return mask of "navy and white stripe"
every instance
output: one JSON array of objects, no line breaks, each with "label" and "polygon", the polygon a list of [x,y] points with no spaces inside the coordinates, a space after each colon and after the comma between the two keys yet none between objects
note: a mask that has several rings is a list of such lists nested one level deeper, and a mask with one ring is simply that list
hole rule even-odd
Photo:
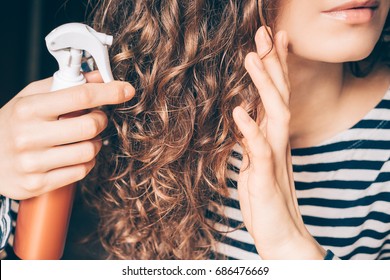
[{"label": "navy and white stripe", "polygon": [[10,199],[2,196],[0,198],[0,215],[1,219],[0,224],[0,249],[4,248],[8,240],[11,233],[11,225],[10,204]]},{"label": "navy and white stripe", "polygon": [[[292,150],[292,157],[295,183],[298,200],[303,219],[309,231],[324,248],[328,250],[327,259],[336,258],[332,253],[342,259],[390,259],[390,88],[380,103],[353,127],[339,134],[318,146]],[[259,259],[253,240],[245,229],[234,229],[242,223],[242,219],[237,196],[237,185],[238,171],[241,165],[241,148],[237,145],[229,162],[229,169],[228,173],[230,197],[224,200],[226,221],[222,220],[219,215],[208,215],[210,220],[217,221],[217,228],[227,232],[225,239],[221,236],[216,250],[218,254],[224,255],[231,259]]]},{"label": "navy and white stripe", "polygon": [[13,246],[15,231],[16,222],[17,214],[19,206],[19,202],[8,198],[2,197],[4,200],[6,208],[5,207],[3,211],[3,203],[2,208],[0,215],[1,221],[7,221],[6,224],[2,224],[1,233],[1,259],[9,258],[13,259],[17,258],[13,251]]}]

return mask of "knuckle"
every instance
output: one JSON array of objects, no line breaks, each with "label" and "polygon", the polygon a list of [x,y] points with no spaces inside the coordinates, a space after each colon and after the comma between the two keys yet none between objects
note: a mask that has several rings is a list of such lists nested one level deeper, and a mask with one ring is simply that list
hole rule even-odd
[{"label": "knuckle", "polygon": [[74,98],[76,102],[82,105],[86,106],[90,105],[93,101],[94,99],[94,95],[90,85],[86,84],[81,87],[79,92],[74,93]]},{"label": "knuckle", "polygon": [[42,189],[44,188],[43,181],[43,177],[40,175],[30,175],[26,179],[25,178],[24,189],[30,193],[37,193]]},{"label": "knuckle", "polygon": [[248,53],[245,57],[244,64],[246,69],[248,69],[249,66],[253,65],[253,61],[256,59],[258,59],[258,57],[257,53],[253,52]]},{"label": "knuckle", "polygon": [[25,98],[19,98],[15,103],[13,110],[13,117],[17,119],[25,119],[30,118],[33,113],[33,106],[32,106],[26,102],[25,103]]},{"label": "knuckle", "polygon": [[99,121],[92,117],[88,117],[90,118],[85,118],[81,123],[81,130],[83,135],[88,139],[94,138],[95,136],[99,134],[100,130]]},{"label": "knuckle", "polygon": [[18,157],[18,164],[20,171],[27,174],[36,172],[38,169],[38,165],[36,159],[30,155],[23,155]]},{"label": "knuckle", "polygon": [[16,151],[18,152],[22,152],[28,150],[31,141],[29,137],[26,135],[22,133],[17,133],[14,137],[13,141],[13,145]]},{"label": "knuckle", "polygon": [[98,147],[92,142],[86,142],[84,145],[81,156],[82,162],[88,162],[94,159],[98,151]]},{"label": "knuckle", "polygon": [[81,165],[80,164],[80,168],[78,170],[78,176],[77,180],[80,180],[86,177],[95,165],[96,161],[95,159],[94,159],[89,162]]},{"label": "knuckle", "polygon": [[98,122],[100,130],[101,129],[103,129],[107,127],[108,123],[108,119],[107,115],[103,111],[99,110],[96,111],[97,115],[97,119],[96,121]]}]

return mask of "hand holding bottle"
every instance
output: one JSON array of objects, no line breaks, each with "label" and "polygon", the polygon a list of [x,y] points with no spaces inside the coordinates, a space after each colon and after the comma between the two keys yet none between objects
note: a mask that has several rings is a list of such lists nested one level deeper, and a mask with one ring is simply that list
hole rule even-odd
[{"label": "hand holding bottle", "polygon": [[[118,104],[125,102],[131,99],[135,91],[131,85],[125,82],[116,81],[104,84],[98,71],[85,74],[87,84],[56,91],[50,92],[52,78],[47,79],[32,83],[19,93],[0,110],[0,138],[3,142],[0,146],[0,194],[15,199],[25,199],[39,195],[80,180],[88,174],[95,164],[95,158],[102,145],[99,135],[107,125],[107,117],[104,112],[95,108],[103,105]],[[79,112],[78,114],[72,116],[72,112]]]}]

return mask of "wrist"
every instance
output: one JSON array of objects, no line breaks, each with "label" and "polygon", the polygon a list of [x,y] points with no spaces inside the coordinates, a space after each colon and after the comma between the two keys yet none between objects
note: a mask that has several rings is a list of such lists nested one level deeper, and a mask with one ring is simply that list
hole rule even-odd
[{"label": "wrist", "polygon": [[289,259],[302,260],[323,260],[326,254],[326,250],[320,246],[320,245],[309,233],[302,235],[295,234],[297,235],[292,234],[289,239],[283,242],[280,242],[274,246],[270,246],[267,250],[259,250],[259,254],[263,260],[285,260]]}]

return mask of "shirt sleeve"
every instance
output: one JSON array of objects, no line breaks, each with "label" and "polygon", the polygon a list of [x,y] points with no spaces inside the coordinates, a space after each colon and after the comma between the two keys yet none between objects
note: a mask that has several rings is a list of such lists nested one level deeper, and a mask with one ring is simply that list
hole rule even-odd
[{"label": "shirt sleeve", "polygon": [[11,202],[10,199],[3,196],[0,196],[0,250],[4,248],[10,235],[12,227],[10,211],[10,206]]},{"label": "shirt sleeve", "polygon": [[341,260],[336,256],[335,255],[332,251],[328,250],[327,249],[326,254],[324,258],[324,260]]}]

